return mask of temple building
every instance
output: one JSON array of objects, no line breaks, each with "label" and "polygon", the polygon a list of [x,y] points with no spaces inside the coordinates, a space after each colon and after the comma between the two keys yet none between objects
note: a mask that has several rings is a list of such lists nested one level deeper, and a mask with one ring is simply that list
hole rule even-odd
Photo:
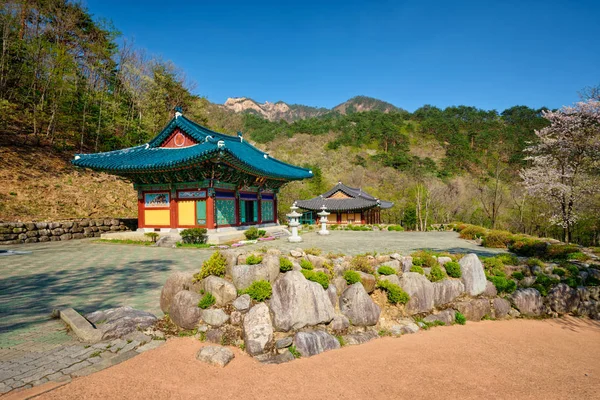
[{"label": "temple building", "polygon": [[358,188],[351,188],[339,182],[331,190],[319,196],[309,200],[297,200],[297,206],[306,211],[301,221],[310,223],[317,220],[316,213],[320,211],[325,207],[325,210],[330,213],[328,220],[329,224],[380,224],[380,209],[388,209],[394,206],[392,202],[380,200],[372,196]]},{"label": "temple building", "polygon": [[231,136],[212,131],[188,119],[177,109],[175,116],[161,132],[147,144],[115,151],[92,154],[77,154],[72,162],[74,165],[121,176],[133,182],[138,194],[138,229],[167,231],[176,228],[204,228],[221,231],[219,228],[277,224],[277,192],[288,182],[312,177],[312,171],[282,162],[261,151],[245,141],[242,134]]}]

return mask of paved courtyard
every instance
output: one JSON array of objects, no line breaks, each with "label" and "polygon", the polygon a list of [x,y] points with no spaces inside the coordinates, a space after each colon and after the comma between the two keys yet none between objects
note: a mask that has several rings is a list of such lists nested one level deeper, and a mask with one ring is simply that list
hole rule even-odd
[{"label": "paved courtyard", "polygon": [[[79,352],[87,358],[92,351],[87,351],[67,333],[61,322],[51,319],[50,315],[53,309],[72,307],[82,313],[125,305],[162,315],[159,305],[160,291],[167,277],[174,271],[198,271],[201,265],[213,252],[208,249],[176,249],[95,243],[89,240],[75,240],[2,247],[27,253],[0,257],[0,390],[3,376],[10,376],[9,369],[20,363],[31,366],[30,375],[18,382],[25,385],[44,380],[42,362],[49,363]],[[304,248],[317,247],[324,251],[352,255],[368,252],[386,253],[395,252],[406,254],[418,249],[429,249],[459,253],[475,252],[482,256],[491,255],[497,251],[483,248],[461,239],[454,232],[368,232],[334,231],[330,236],[320,236],[315,233],[308,233],[303,236],[304,242],[295,245],[283,239],[246,246],[249,250],[264,247],[275,247],[284,250],[300,247]],[[38,374],[32,373],[34,366]]]}]

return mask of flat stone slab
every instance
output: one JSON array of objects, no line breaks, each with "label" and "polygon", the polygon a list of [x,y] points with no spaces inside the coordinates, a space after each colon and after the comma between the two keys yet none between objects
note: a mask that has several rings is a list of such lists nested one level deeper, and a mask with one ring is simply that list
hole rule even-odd
[{"label": "flat stone slab", "polygon": [[232,351],[226,347],[220,346],[205,346],[197,353],[196,358],[201,361],[208,363],[215,366],[224,367],[235,357]]},{"label": "flat stone slab", "polygon": [[100,341],[102,337],[102,332],[94,328],[92,324],[72,308],[68,308],[60,311],[60,317],[82,341],[94,343]]},{"label": "flat stone slab", "polygon": [[164,344],[166,340],[153,340],[143,345],[136,349],[137,352],[140,353],[157,348]]}]

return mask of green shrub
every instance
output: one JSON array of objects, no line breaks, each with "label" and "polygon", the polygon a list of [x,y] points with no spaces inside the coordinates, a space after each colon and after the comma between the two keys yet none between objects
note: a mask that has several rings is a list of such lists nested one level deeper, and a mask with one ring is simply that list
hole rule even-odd
[{"label": "green shrub", "polygon": [[507,253],[504,253],[494,256],[501,261],[504,265],[510,265],[514,266],[519,265],[519,262],[518,257],[513,254]]},{"label": "green shrub", "polygon": [[578,246],[561,244],[550,244],[547,249],[547,253],[545,258],[549,260],[568,260],[574,254],[580,253],[580,249]]},{"label": "green shrub", "polygon": [[206,293],[200,300],[198,304],[198,307],[202,309],[206,309],[210,307],[215,304],[216,300],[214,296],[210,293]]},{"label": "green shrub", "polygon": [[567,259],[570,260],[587,261],[590,257],[584,253],[580,251],[577,252],[569,253]]},{"label": "green shrub", "polygon": [[538,258],[532,257],[533,258],[529,258],[526,262],[526,265],[530,267],[538,266],[539,267],[544,267],[544,263],[540,260]]},{"label": "green shrub", "polygon": [[512,235],[510,232],[506,231],[494,230],[490,230],[483,236],[482,243],[483,247],[494,248],[504,248],[510,243]]},{"label": "green shrub", "polygon": [[510,251],[520,256],[545,258],[547,251],[548,246],[544,241],[536,239],[524,237],[518,237],[507,247]]},{"label": "green shrub", "polygon": [[464,239],[473,240],[477,238],[481,238],[486,235],[487,229],[485,229],[485,228],[473,225],[467,225],[465,228],[460,231],[460,237]]},{"label": "green shrub", "polygon": [[312,270],[314,269],[314,265],[309,261],[305,259],[303,259],[300,261],[300,265],[302,269],[308,270]]},{"label": "green shrub", "polygon": [[380,266],[377,272],[381,275],[392,275],[396,274],[396,272],[392,267],[383,265],[385,266]]},{"label": "green shrub", "polygon": [[308,254],[316,256],[320,256],[322,252],[322,250],[318,248],[312,247],[311,248],[305,249],[304,250],[305,253]]},{"label": "green shrub", "polygon": [[443,280],[446,276],[444,272],[440,266],[436,265],[432,267],[428,278],[431,282],[435,282]]},{"label": "green shrub", "polygon": [[361,281],[360,273],[359,275],[356,271],[350,270],[348,270],[343,273],[343,277],[346,281],[348,285],[352,285],[353,284]]},{"label": "green shrub", "polygon": [[444,264],[444,266],[448,275],[454,278],[459,278],[463,275],[462,274],[459,262],[451,261]]},{"label": "green shrub", "polygon": [[572,288],[577,288],[581,283],[581,278],[577,276],[578,277],[574,277],[572,276],[565,279],[564,282],[566,284]]},{"label": "green shrub", "polygon": [[416,266],[422,266],[423,264],[423,260],[419,257],[413,257],[412,264]]},{"label": "green shrub", "polygon": [[547,288],[549,288],[553,285],[560,283],[560,280],[553,278],[550,277],[544,274],[539,274],[536,278],[535,283],[543,286]]},{"label": "green shrub", "polygon": [[391,225],[386,229],[389,231],[404,231],[404,228],[400,225]]},{"label": "green shrub", "polygon": [[249,287],[244,290],[240,291],[240,294],[247,294],[253,299],[258,302],[261,302],[270,298],[272,293],[272,288],[270,282],[263,280],[259,280],[261,281],[256,281],[252,283]]},{"label": "green shrub", "polygon": [[492,282],[496,288],[498,293],[511,293],[515,291],[517,287],[516,283],[511,279],[509,279],[504,276],[488,276],[488,280]]},{"label": "green shrub", "polygon": [[151,241],[155,243],[157,240],[159,236],[160,235],[156,232],[147,232],[143,234],[145,235],[144,236],[148,237],[152,240]]},{"label": "green shrub", "polygon": [[548,291],[547,288],[540,284],[537,284],[537,283],[531,286],[534,289],[538,290],[543,297],[544,295],[544,297],[548,295]]},{"label": "green shrub", "polygon": [[263,259],[262,256],[259,256],[252,254],[246,258],[246,264],[249,265],[256,265],[261,263]]},{"label": "green shrub", "polygon": [[565,276],[566,274],[566,270],[562,268],[556,267],[555,269],[554,267],[552,273],[561,277]]},{"label": "green shrub", "polygon": [[420,266],[414,265],[410,268],[410,272],[415,272],[420,274],[423,275],[425,274],[423,268]]},{"label": "green shrub", "polygon": [[524,273],[521,271],[516,271],[512,273],[512,278],[518,280],[522,280],[524,277]]},{"label": "green shrub", "polygon": [[194,281],[199,281],[210,275],[218,276],[221,277],[225,275],[227,262],[225,258],[219,251],[213,253],[210,258],[203,263],[200,272],[194,275]]},{"label": "green shrub", "polygon": [[461,325],[465,325],[467,320],[466,319],[466,318],[462,313],[458,312],[456,312],[455,317],[455,321],[456,323]]},{"label": "green shrub", "polygon": [[320,271],[316,272],[311,270],[302,269],[301,271],[305,278],[311,281],[319,283],[324,289],[327,289],[329,285],[329,277],[324,272]]},{"label": "green shrub", "polygon": [[266,230],[258,230],[258,236],[261,237],[265,237],[267,233]]},{"label": "green shrub", "polygon": [[[429,252],[422,250],[421,250],[412,254],[413,257],[416,257],[420,259],[422,263],[421,262],[421,266],[425,267],[432,268],[436,265],[439,265],[436,258]],[[414,263],[414,258],[413,259],[413,265]]]},{"label": "green shrub", "polygon": [[332,262],[330,261],[328,261],[323,264],[323,268],[326,269],[327,273],[331,280],[334,276],[334,266]]},{"label": "green shrub", "polygon": [[207,229],[203,228],[191,228],[189,229],[185,229],[180,232],[180,235],[182,238],[183,243],[190,244],[205,244],[208,237],[207,234]]},{"label": "green shrub", "polygon": [[579,275],[579,268],[576,266],[572,264],[567,264],[563,266],[569,273],[570,275],[574,277],[578,277]]},{"label": "green shrub", "polygon": [[254,240],[258,239],[259,235],[259,232],[257,228],[255,227],[251,227],[245,231],[244,234],[247,240]]},{"label": "green shrub", "polygon": [[280,260],[280,272],[287,272],[292,270],[293,268],[293,264],[291,260],[290,260],[286,257],[280,257],[279,262]]},{"label": "green shrub", "polygon": [[367,273],[372,274],[374,273],[374,269],[372,265],[371,265],[367,256],[362,255],[358,255],[354,257],[353,257],[350,263],[352,269],[363,272]]},{"label": "green shrub", "polygon": [[410,297],[401,287],[386,280],[382,280],[377,283],[377,287],[386,291],[387,292],[388,302],[392,304],[406,304],[410,299]]}]

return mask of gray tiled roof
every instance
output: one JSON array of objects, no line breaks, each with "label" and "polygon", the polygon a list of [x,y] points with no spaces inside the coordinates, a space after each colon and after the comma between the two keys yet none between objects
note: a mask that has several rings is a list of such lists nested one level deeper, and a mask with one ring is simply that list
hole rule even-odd
[{"label": "gray tiled roof", "polygon": [[[324,194],[309,200],[297,200],[297,206],[303,209],[315,211],[320,211],[323,205],[330,211],[347,211],[362,210],[377,207],[384,209],[391,208],[394,204],[391,202],[379,200],[358,188],[351,188],[339,182],[336,186]],[[339,191],[344,193],[351,198],[327,198]]]}]

